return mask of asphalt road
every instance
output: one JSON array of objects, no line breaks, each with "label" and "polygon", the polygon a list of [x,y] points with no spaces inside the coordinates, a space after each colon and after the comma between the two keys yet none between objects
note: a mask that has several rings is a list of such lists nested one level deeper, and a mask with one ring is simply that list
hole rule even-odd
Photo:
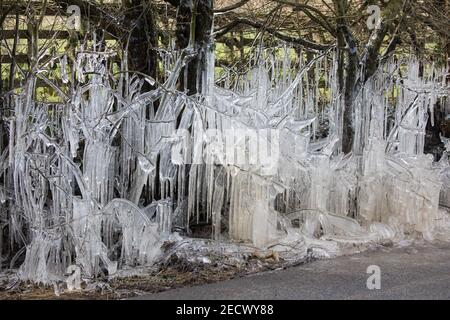
[{"label": "asphalt road", "polygon": [[[160,293],[134,298],[143,300],[150,299],[196,300],[209,299],[229,299],[233,300],[246,299],[347,299],[355,300],[360,299],[450,299],[450,244],[444,243],[433,243],[400,248],[384,248],[378,250],[350,256],[343,256],[333,259],[316,261],[308,264],[283,270],[268,272],[255,275],[212,284],[170,290]],[[380,266],[380,289],[368,290],[366,283],[371,274],[367,274],[367,268],[372,265]]]}]

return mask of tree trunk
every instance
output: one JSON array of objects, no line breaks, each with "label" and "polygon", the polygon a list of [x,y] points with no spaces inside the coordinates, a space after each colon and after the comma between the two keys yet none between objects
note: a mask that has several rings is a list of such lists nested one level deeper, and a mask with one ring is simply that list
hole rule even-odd
[{"label": "tree trunk", "polygon": [[177,14],[176,44],[178,49],[186,49],[190,44],[197,54],[185,67],[182,72],[182,76],[180,80],[180,90],[186,90],[189,95],[193,95],[202,91],[202,75],[206,70],[207,60],[206,62],[207,53],[211,48],[211,34],[213,19],[213,0],[181,0],[178,5]]},{"label": "tree trunk", "polygon": [[355,131],[353,117],[354,119],[354,100],[356,96],[359,65],[359,61],[356,43],[347,25],[347,22],[345,18],[347,5],[347,1],[343,0],[335,0],[335,9],[338,15],[337,20],[338,59],[338,73],[339,89],[344,98],[344,102],[342,136],[342,151],[347,154],[351,152],[353,148],[354,136]]},{"label": "tree trunk", "polygon": [[[142,0],[128,0],[125,6],[127,19],[134,22],[134,26],[130,33],[127,46],[128,58],[128,67],[130,71],[136,71],[157,79],[157,51],[155,50],[157,47],[157,34],[154,15],[153,14],[150,1]],[[145,82],[143,90],[147,90],[151,89],[149,83]]]}]

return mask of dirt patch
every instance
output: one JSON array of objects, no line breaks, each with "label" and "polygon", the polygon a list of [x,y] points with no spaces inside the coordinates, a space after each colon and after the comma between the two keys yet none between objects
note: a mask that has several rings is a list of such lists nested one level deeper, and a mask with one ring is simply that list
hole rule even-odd
[{"label": "dirt patch", "polygon": [[[82,283],[83,291],[66,292],[64,283],[60,287],[37,285],[25,282],[19,282],[13,285],[5,283],[0,284],[0,300],[53,300],[57,299],[68,300],[78,299],[101,300],[120,299],[132,297],[143,294],[156,293],[170,289],[216,282],[227,280],[260,272],[284,268],[290,266],[276,255],[256,251],[247,256],[241,264],[235,265],[220,263],[204,263],[198,262],[194,263],[186,259],[174,255],[169,259],[157,270],[144,275],[110,279],[100,279],[94,283],[88,284]],[[306,258],[302,263],[311,260]]]}]

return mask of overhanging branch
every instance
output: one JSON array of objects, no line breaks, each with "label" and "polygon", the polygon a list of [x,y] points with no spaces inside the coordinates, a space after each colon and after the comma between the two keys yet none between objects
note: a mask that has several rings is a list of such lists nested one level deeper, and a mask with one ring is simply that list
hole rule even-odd
[{"label": "overhanging branch", "polygon": [[263,29],[272,35],[281,40],[295,44],[309,49],[321,51],[329,49],[331,45],[320,44],[300,38],[287,35],[280,32],[272,28],[265,26],[261,23],[244,18],[240,18],[233,21],[229,24],[215,31],[214,35],[217,37],[220,37],[231,31],[234,28],[242,24],[247,25],[253,27],[257,29]]},{"label": "overhanging branch", "polygon": [[234,10],[241,7],[250,1],[251,0],[242,0],[234,4],[223,8],[216,9],[215,8],[214,13],[223,13]]}]

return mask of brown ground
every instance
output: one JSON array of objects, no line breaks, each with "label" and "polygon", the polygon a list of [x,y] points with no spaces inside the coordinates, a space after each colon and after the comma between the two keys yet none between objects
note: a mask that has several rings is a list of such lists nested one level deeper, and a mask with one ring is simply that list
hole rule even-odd
[{"label": "brown ground", "polygon": [[23,282],[16,285],[12,288],[6,284],[0,284],[0,300],[24,300],[85,299],[100,300],[119,299],[131,297],[146,293],[154,293],[164,291],[170,289],[216,282],[230,279],[258,272],[286,267],[285,263],[277,257],[255,254],[254,256],[250,256],[244,264],[239,266],[234,265],[214,264],[193,264],[186,261],[174,260],[170,261],[158,271],[144,276],[138,276],[123,278],[118,278],[104,282],[100,282],[96,289],[73,292],[64,292],[56,296],[53,286],[39,286],[32,284]]}]

